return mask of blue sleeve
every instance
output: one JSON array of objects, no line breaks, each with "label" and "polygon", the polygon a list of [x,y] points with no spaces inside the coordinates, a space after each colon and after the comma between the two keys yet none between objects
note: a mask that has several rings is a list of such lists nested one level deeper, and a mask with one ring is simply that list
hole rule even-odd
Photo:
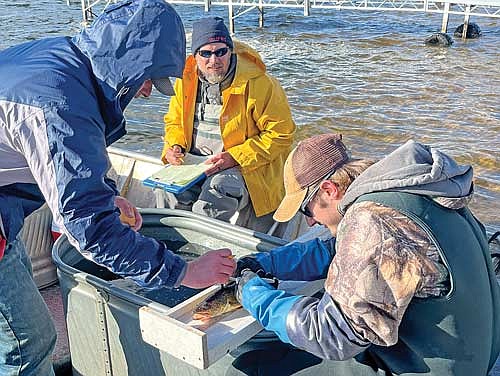
[{"label": "blue sleeve", "polygon": [[300,297],[295,295],[289,294],[282,290],[277,290],[257,276],[248,281],[243,287],[242,296],[242,305],[265,329],[275,332],[282,341],[287,343],[291,343],[287,333],[287,329],[286,325],[288,313],[291,308]]},{"label": "blue sleeve", "polygon": [[115,185],[105,176],[110,166],[106,148],[106,132],[104,121],[98,112],[88,111],[92,107],[92,99],[87,97],[87,112],[79,112],[78,107],[49,109],[44,110],[47,123],[46,140],[37,140],[36,150],[33,150],[32,157],[36,161],[50,160],[50,164],[47,168],[38,170],[35,176],[53,213],[64,226],[64,231],[72,244],[88,257],[97,263],[106,267],[116,274],[130,278],[143,287],[148,288],[157,288],[163,286],[175,286],[187,263],[153,238],[145,237],[122,224],[119,219],[119,211],[113,202],[117,193]]},{"label": "blue sleeve", "polygon": [[263,252],[256,255],[256,259],[262,266],[265,271],[272,274],[281,280],[303,280],[310,281],[325,278],[334,255],[335,237],[327,240],[315,239],[303,243],[295,242],[274,249],[268,253]]},{"label": "blue sleeve", "polygon": [[247,282],[242,288],[242,306],[267,330],[273,331],[282,341],[307,351],[323,359],[342,360],[351,358],[363,351],[369,346],[370,342],[362,338],[353,331],[345,319],[343,314],[329,295],[325,293],[321,299],[293,295],[284,291],[275,289],[257,276]]}]

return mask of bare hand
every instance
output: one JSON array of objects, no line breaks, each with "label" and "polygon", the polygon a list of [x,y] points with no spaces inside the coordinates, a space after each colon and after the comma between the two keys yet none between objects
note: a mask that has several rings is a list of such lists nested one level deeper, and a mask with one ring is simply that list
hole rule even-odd
[{"label": "bare hand", "polygon": [[137,231],[141,228],[143,222],[142,217],[135,206],[129,202],[126,198],[119,196],[115,196],[115,205],[119,208],[120,212],[120,219],[123,224],[128,225],[134,230]]},{"label": "bare hand", "polygon": [[204,162],[207,164],[214,164],[206,170],[205,173],[208,176],[210,176],[221,171],[231,168],[239,164],[236,161],[229,152],[221,152],[208,159]]},{"label": "bare hand", "polygon": [[228,282],[229,277],[233,274],[236,267],[236,263],[232,256],[231,250],[227,249],[211,250],[192,261],[188,262],[186,273],[181,283],[183,285],[192,288],[204,288],[216,284],[223,284]]},{"label": "bare hand", "polygon": [[183,163],[183,160],[184,154],[181,147],[178,145],[174,145],[173,147],[169,148],[166,152],[166,153],[165,157],[168,163],[174,165],[179,165]]}]

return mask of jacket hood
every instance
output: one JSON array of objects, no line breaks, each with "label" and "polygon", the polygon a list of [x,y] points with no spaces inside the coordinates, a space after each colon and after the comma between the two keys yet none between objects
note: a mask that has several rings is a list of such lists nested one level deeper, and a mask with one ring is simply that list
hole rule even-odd
[{"label": "jacket hood", "polygon": [[[241,42],[237,41],[233,39],[234,45],[234,53],[236,53],[238,57],[239,70],[243,73],[249,78],[255,77],[263,74],[266,72],[266,68],[259,53],[251,47]],[[237,72],[236,76],[238,76],[238,65],[237,68]]]},{"label": "jacket hood", "polygon": [[98,85],[102,91],[106,105],[105,111],[114,111],[109,118],[116,120],[123,120],[123,111],[145,80],[170,77],[181,77],[184,66],[186,49],[184,27],[179,16],[171,6],[162,0],[127,0],[108,7],[91,25],[71,40],[76,46],[89,60]]},{"label": "jacket hood", "polygon": [[368,168],[354,180],[347,190],[339,206],[339,211],[344,214],[348,206],[363,194],[380,191],[394,191],[425,195],[435,198],[441,204],[451,208],[457,208],[466,205],[473,191],[473,168],[469,165],[459,165],[450,157],[436,149],[410,140],[383,159]]}]

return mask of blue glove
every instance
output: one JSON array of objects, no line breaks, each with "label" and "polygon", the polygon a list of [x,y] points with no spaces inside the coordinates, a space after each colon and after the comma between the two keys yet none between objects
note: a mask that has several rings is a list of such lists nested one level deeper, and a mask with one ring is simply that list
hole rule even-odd
[{"label": "blue glove", "polygon": [[276,290],[276,287],[268,283],[250,270],[243,270],[236,286],[236,297],[245,309],[267,330],[274,331],[283,342],[291,343],[287,333],[286,325],[286,321],[288,313],[297,300],[302,297],[293,295],[281,290]]}]

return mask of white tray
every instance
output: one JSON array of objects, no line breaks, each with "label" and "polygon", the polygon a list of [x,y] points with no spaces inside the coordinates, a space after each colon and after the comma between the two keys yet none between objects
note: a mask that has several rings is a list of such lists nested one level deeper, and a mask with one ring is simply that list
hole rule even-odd
[{"label": "white tray", "polygon": [[[151,307],[146,306],[140,308],[139,313],[140,324],[143,340],[154,347],[188,363],[200,369],[206,369],[229,352],[244,343],[264,328],[243,308],[223,316],[217,321],[206,323],[192,319],[192,313],[195,306],[219,289],[221,285],[215,285],[203,291],[172,308],[166,313],[160,312]],[[312,282],[298,281],[282,281],[278,288],[300,295],[310,296],[321,290],[324,285],[324,279]]]}]

